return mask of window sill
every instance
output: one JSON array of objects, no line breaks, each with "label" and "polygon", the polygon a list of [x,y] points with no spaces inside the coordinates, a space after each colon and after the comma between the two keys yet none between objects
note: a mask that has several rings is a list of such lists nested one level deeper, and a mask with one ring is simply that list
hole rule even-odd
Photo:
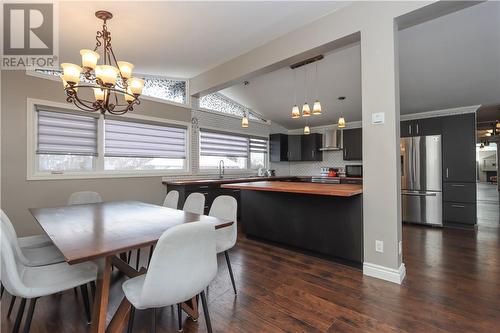
[{"label": "window sill", "polygon": [[118,172],[113,172],[75,173],[56,174],[40,173],[32,175],[28,175],[26,179],[29,181],[48,180],[61,180],[84,179],[94,179],[117,178],[133,178],[156,177],[183,176],[189,176],[193,174],[186,170],[182,170],[170,171],[158,170],[160,171],[136,171],[132,172],[128,171]]}]

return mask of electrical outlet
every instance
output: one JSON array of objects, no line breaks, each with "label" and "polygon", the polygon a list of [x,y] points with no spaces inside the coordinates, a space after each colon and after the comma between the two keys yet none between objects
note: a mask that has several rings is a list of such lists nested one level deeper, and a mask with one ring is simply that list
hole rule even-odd
[{"label": "electrical outlet", "polygon": [[384,253],[382,252],[384,252],[383,247],[383,241],[377,240],[376,239],[375,248],[376,252]]},{"label": "electrical outlet", "polygon": [[402,253],[402,241],[399,241],[398,245],[398,249],[400,256]]}]

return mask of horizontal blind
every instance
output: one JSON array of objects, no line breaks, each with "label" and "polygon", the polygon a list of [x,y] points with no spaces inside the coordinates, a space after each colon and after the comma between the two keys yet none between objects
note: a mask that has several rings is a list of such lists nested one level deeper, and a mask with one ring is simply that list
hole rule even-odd
[{"label": "horizontal blind", "polygon": [[268,141],[267,139],[251,138],[250,139],[250,152],[253,153],[267,153]]},{"label": "horizontal blind", "polygon": [[92,115],[87,116],[61,112],[48,111],[41,107],[37,107],[38,121],[37,154],[77,155],[93,156],[97,156],[97,119]]},{"label": "horizontal blind", "polygon": [[105,156],[110,157],[130,157],[153,158],[175,158],[182,159],[186,158],[186,143],[187,129],[154,123],[135,122],[131,120],[119,120],[105,118]]},{"label": "horizontal blind", "polygon": [[239,157],[248,157],[248,151],[249,139],[245,137],[202,130],[200,133],[200,155],[205,156]]}]

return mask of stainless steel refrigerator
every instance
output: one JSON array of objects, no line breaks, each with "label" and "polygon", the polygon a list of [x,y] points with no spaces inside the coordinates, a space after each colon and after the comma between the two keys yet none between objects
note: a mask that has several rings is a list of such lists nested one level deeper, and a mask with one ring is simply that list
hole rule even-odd
[{"label": "stainless steel refrigerator", "polygon": [[402,138],[400,142],[401,154],[402,221],[407,222],[442,226],[442,160],[441,135],[433,135],[431,136],[422,136]]}]

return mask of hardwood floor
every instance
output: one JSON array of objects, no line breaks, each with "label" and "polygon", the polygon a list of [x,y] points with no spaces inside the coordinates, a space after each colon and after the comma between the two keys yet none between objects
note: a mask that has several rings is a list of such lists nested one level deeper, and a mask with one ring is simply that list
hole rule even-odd
[{"label": "hardwood floor", "polygon": [[[408,275],[401,286],[364,276],[359,270],[248,239],[241,234],[237,246],[230,254],[239,294],[234,295],[223,256],[219,256],[219,274],[209,289],[208,296],[211,318],[215,332],[449,332],[500,332],[500,231],[497,211],[495,228],[495,213],[483,214],[489,218],[481,218],[478,231],[443,229],[403,225],[404,260]],[[41,298],[38,302],[30,332],[88,332],[81,300],[71,290],[59,295]],[[157,332],[176,332],[176,311],[168,307],[158,311]],[[18,302],[11,318],[6,319],[10,296],[4,293],[1,310],[2,332],[10,332]],[[133,332],[148,332],[150,315],[146,312],[137,311]],[[197,323],[184,317],[184,332],[207,332],[202,315]],[[110,309],[115,311],[121,295],[120,279],[114,281]]]}]

